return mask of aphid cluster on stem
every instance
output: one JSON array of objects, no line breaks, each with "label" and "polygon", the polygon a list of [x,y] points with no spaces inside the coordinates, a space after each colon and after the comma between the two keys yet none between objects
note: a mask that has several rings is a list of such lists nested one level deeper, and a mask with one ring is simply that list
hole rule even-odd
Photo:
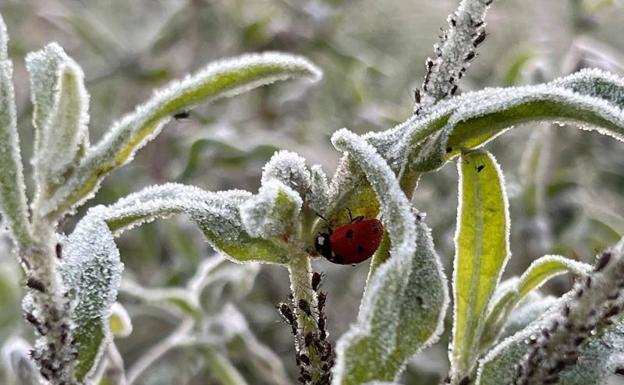
[{"label": "aphid cluster on stem", "polygon": [[[326,324],[325,307],[327,294],[319,290],[322,282],[322,274],[313,271],[310,283],[317,297],[316,308],[312,307],[309,302],[303,299],[295,301],[293,296],[290,297],[291,305],[284,303],[279,304],[277,308],[284,320],[291,326],[291,330],[296,342],[295,360],[299,370],[298,382],[304,385],[329,385],[331,381],[331,370],[334,364],[334,355],[331,343],[327,339],[328,335]],[[313,330],[305,330],[303,325],[296,318],[295,309],[299,310],[317,326]]]},{"label": "aphid cluster on stem", "polygon": [[520,385],[536,383],[547,384],[559,383],[561,373],[565,368],[577,364],[581,352],[580,347],[591,337],[605,327],[613,324],[615,320],[624,310],[622,291],[624,287],[624,262],[621,254],[617,259],[612,251],[606,251],[599,256],[593,273],[579,278],[558,311],[543,321],[542,326],[525,339],[528,349],[522,361],[516,364],[514,378],[509,385]]}]

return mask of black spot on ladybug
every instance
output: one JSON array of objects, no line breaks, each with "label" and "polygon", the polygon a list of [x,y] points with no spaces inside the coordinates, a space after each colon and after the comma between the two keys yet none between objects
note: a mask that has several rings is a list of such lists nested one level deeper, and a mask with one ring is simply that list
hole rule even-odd
[{"label": "black spot on ladybug", "polygon": [[357,248],[357,253],[359,254],[363,254],[364,252],[364,247],[362,245],[358,245]]},{"label": "black spot on ladybug", "polygon": [[481,172],[485,167],[484,165],[479,165],[477,168],[477,172]]},{"label": "black spot on ladybug", "polygon": [[347,231],[345,235],[347,238],[352,239],[354,235],[354,233],[352,229],[351,229],[347,230]]}]

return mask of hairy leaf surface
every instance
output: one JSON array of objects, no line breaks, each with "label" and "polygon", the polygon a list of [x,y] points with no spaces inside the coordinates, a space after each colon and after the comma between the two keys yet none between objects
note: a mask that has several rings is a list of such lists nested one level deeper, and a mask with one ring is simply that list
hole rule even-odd
[{"label": "hairy leaf surface", "polygon": [[444,275],[437,255],[434,251],[429,229],[424,223],[417,221],[412,212],[411,205],[402,191],[392,171],[383,159],[363,138],[343,129],[334,134],[332,140],[337,149],[347,152],[361,168],[378,197],[381,208],[381,215],[390,240],[390,259],[378,267],[369,280],[360,308],[357,320],[339,340],[337,346],[337,360],[333,381],[334,385],[347,385],[363,384],[373,380],[390,381],[395,380],[403,369],[407,360],[422,349],[435,341],[440,333],[448,299]]}]

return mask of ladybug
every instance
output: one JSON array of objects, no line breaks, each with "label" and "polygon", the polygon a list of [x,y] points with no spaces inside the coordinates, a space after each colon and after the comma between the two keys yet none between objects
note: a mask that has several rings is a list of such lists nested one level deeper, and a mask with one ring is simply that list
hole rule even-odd
[{"label": "ladybug", "polygon": [[[354,265],[363,262],[372,256],[380,244],[383,233],[383,224],[377,219],[366,219],[362,216],[353,218],[350,210],[347,209],[349,213],[350,223],[341,226],[333,230],[328,225],[328,232],[318,234],[315,239],[315,248],[317,252],[331,262],[344,265]],[[326,223],[327,221],[323,217],[319,215]]]}]

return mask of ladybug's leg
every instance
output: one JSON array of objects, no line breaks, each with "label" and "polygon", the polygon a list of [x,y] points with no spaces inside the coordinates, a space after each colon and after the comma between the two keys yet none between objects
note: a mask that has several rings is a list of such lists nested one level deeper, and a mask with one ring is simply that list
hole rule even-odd
[{"label": "ladybug's leg", "polygon": [[353,223],[362,221],[364,218],[364,216],[358,216],[354,218],[353,218],[351,210],[348,208],[345,209],[349,212],[348,213],[350,221],[350,223]]}]

